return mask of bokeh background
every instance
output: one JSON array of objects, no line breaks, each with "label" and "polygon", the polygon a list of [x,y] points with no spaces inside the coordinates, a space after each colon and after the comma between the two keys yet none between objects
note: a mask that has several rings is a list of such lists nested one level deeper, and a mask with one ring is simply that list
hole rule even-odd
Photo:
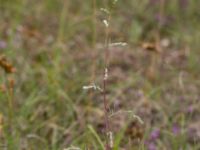
[{"label": "bokeh background", "polygon": [[[200,150],[200,144],[200,65],[200,47],[199,43],[200,35],[200,1],[194,0],[98,0],[0,0],[0,149],[17,150],[61,150],[73,148],[92,150],[102,150],[105,142],[104,129],[104,117],[103,100],[101,92],[93,90],[83,90],[82,86],[95,84],[101,87],[103,77],[106,28],[102,20],[108,20],[109,43],[126,42],[127,46],[109,47],[109,71],[107,95],[112,116],[110,120],[114,138],[114,150]],[[142,125],[132,114],[138,115],[143,121]]]}]

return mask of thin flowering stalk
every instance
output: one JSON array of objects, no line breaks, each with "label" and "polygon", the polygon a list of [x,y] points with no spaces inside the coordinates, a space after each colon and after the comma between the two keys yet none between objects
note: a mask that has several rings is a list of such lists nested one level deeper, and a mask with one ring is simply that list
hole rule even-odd
[{"label": "thin flowering stalk", "polygon": [[101,11],[104,12],[109,15],[110,14],[109,10],[108,10],[104,8],[100,8]]},{"label": "thin flowering stalk", "polygon": [[118,43],[113,43],[109,44],[109,47],[122,46],[126,46],[128,44],[124,42],[116,42]]},{"label": "thin flowering stalk", "polygon": [[107,20],[103,20],[103,22],[107,29],[109,26],[109,24]]},{"label": "thin flowering stalk", "polygon": [[[118,46],[124,46],[127,44],[123,42],[113,43],[109,44],[110,39],[109,38],[109,29],[111,16],[111,12],[107,9],[103,8],[99,9],[104,12],[108,15],[107,19],[102,20],[103,25],[104,23],[105,29],[105,38],[104,55],[104,70],[102,82],[103,86],[102,89],[98,86],[96,86],[93,82],[92,84],[87,86],[83,86],[83,89],[86,90],[92,89],[97,90],[98,90],[102,93],[103,97],[103,101],[105,118],[105,133],[106,141],[105,150],[111,150],[114,144],[113,143],[113,134],[111,130],[109,118],[109,103],[108,103],[106,91],[107,91],[107,86],[108,74],[109,68],[108,70],[109,64],[109,47]],[[95,0],[93,1],[94,6],[96,5],[96,1]],[[117,0],[114,0],[113,3],[114,4],[116,4]]]},{"label": "thin flowering stalk", "polygon": [[107,133],[111,132],[110,131],[110,129],[109,116],[108,118],[109,114],[109,110],[108,103],[106,95],[106,88],[107,84],[106,71],[107,67],[105,70],[105,73],[103,81],[103,98],[104,108],[105,118],[105,122],[106,132],[105,130],[106,134],[106,150],[109,150],[110,148],[108,144],[109,142],[108,143]]},{"label": "thin flowering stalk", "polygon": [[93,83],[93,84],[87,86],[83,86],[83,90],[87,90],[91,89],[98,90],[101,92],[103,92],[103,89],[102,89],[98,86]]},{"label": "thin flowering stalk", "polygon": [[108,72],[109,60],[109,27],[110,15],[109,13],[108,20],[103,20],[103,22],[105,26],[106,30],[105,28],[105,42],[104,59],[104,69],[103,86],[103,101],[104,105],[105,121],[105,126],[106,140],[106,144],[105,148],[106,150],[110,150],[112,146],[112,145],[109,144],[109,133],[111,133],[109,118],[109,109],[107,97],[106,93],[107,87]]},{"label": "thin flowering stalk", "polygon": [[133,118],[137,120],[140,124],[144,124],[144,122],[137,114],[136,116],[132,110],[128,110],[122,111],[124,110],[121,110],[114,113],[112,113],[109,115],[109,119],[110,118],[114,116],[119,115],[124,113],[131,114]]}]

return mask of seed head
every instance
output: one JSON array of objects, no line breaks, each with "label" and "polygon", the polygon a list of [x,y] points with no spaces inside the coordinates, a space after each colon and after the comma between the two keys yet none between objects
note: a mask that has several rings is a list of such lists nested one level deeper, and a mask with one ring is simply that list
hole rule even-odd
[{"label": "seed head", "polygon": [[103,20],[103,22],[106,28],[110,27],[109,26],[109,24],[107,20]]}]

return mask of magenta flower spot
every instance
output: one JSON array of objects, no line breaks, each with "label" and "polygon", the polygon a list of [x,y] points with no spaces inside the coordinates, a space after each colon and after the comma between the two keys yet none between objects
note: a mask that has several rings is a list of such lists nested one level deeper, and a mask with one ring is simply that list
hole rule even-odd
[{"label": "magenta flower spot", "polygon": [[149,142],[147,149],[150,150],[156,150],[157,148],[156,149],[156,144],[152,142],[150,144]]},{"label": "magenta flower spot", "polygon": [[148,139],[147,141],[146,139],[144,142],[145,145],[148,145],[149,143]]},{"label": "magenta flower spot", "polygon": [[188,113],[193,113],[194,110],[192,105],[190,105],[187,110]]},{"label": "magenta flower spot", "polygon": [[7,47],[7,43],[4,41],[0,40],[0,49],[5,49]]},{"label": "magenta flower spot", "polygon": [[180,129],[181,130],[179,125],[178,124],[174,124],[172,127],[172,131],[174,135],[178,135],[180,133]]},{"label": "magenta flower spot", "polygon": [[155,140],[159,138],[160,134],[160,129],[154,129],[150,134],[150,138],[151,140]]}]

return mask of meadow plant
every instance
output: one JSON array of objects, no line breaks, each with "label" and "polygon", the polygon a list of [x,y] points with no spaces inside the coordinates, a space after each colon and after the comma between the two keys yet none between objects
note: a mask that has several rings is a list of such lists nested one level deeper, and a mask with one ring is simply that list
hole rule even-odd
[{"label": "meadow plant", "polygon": [[[108,15],[107,19],[102,20],[103,23],[105,27],[105,37],[104,54],[104,72],[103,81],[103,86],[102,88],[93,83],[92,85],[84,86],[83,87],[84,90],[90,89],[99,90],[103,95],[104,112],[105,116],[105,134],[106,140],[105,149],[108,150],[112,149],[113,147],[113,133],[110,126],[109,113],[109,104],[108,102],[106,93],[107,89],[108,71],[109,64],[109,46],[116,46],[121,45],[125,45],[127,44],[120,42],[121,43],[117,43],[109,44],[109,27],[111,15],[109,10],[105,8],[101,8],[100,10],[104,12]],[[117,1],[118,0],[114,0],[113,3],[115,5]]]},{"label": "meadow plant", "polygon": [[[109,32],[111,17],[111,10],[109,10],[105,8],[101,8],[100,11],[104,12],[107,16],[106,19],[103,19],[102,22],[104,24],[105,28],[105,35],[104,54],[104,72],[102,82],[103,86],[102,88],[94,83],[91,84],[83,87],[84,90],[88,90],[91,89],[100,91],[103,95],[104,114],[105,120],[104,122],[105,126],[105,138],[106,136],[105,143],[106,143],[104,148],[105,150],[109,150],[113,149],[114,145],[114,138],[112,129],[110,121],[110,118],[114,116],[119,114],[126,113],[133,115],[134,120],[135,119],[142,124],[143,124],[143,120],[138,116],[133,113],[133,111],[125,111],[111,112],[109,105],[109,102],[107,98],[107,88],[109,73],[109,52],[110,48],[115,47],[120,47],[127,46],[127,43],[125,42],[118,42],[110,43],[110,37]],[[115,6],[118,0],[114,0],[112,4]]]},{"label": "meadow plant", "polygon": [[[15,81],[11,76],[10,78],[9,74],[12,74],[16,72],[16,68],[14,67],[12,63],[9,62],[5,55],[0,55],[0,69],[1,67],[4,71],[3,80],[4,78],[3,82],[0,86],[0,92],[4,94],[2,95],[5,95],[7,101],[8,113],[7,111],[8,116],[8,120],[5,122],[3,121],[4,115],[3,113],[2,115],[0,111],[0,138],[5,138],[5,136],[9,137],[13,139],[13,141],[15,141],[14,128],[14,117],[15,113],[14,102],[14,91]],[[11,144],[11,145],[8,145],[8,148],[10,148],[9,146],[13,147],[16,144],[12,143]],[[5,143],[2,144],[5,145]]]}]

